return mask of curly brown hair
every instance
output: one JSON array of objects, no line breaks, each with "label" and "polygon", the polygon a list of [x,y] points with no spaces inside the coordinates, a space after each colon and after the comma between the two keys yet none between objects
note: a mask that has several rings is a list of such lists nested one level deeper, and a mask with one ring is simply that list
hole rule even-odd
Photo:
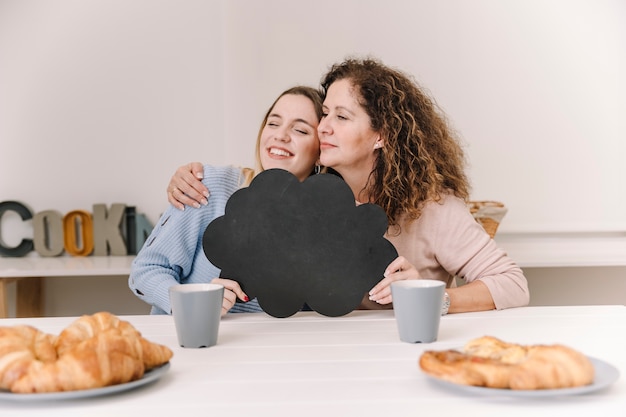
[{"label": "curly brown hair", "polygon": [[443,193],[452,193],[467,202],[469,196],[470,186],[465,171],[465,156],[459,140],[449,125],[443,112],[437,106],[434,100],[409,76],[398,70],[390,68],[374,58],[361,59],[351,58],[332,66],[321,82],[325,95],[336,80],[348,79],[354,88],[361,104],[371,120],[371,127],[385,139],[365,188],[370,200],[385,209],[390,225],[396,225],[399,214],[406,213],[410,219],[418,219],[425,201],[440,201]]}]

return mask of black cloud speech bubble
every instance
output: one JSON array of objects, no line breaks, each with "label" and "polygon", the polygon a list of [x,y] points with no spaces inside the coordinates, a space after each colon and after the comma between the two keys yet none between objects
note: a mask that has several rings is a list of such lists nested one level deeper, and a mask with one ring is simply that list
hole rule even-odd
[{"label": "black cloud speech bubble", "polygon": [[304,304],[321,314],[332,317],[344,315],[356,309],[367,292],[382,279],[384,270],[397,256],[396,248],[383,237],[388,225],[386,215],[379,206],[372,204],[356,205],[352,192],[343,180],[331,174],[314,175],[300,183],[289,171],[270,169],[256,176],[249,187],[237,191],[230,197],[225,208],[225,215],[213,220],[206,229],[203,238],[203,249],[208,259],[221,270],[221,277],[236,280],[250,298],[256,297],[262,309],[273,317],[288,317],[301,310]]}]

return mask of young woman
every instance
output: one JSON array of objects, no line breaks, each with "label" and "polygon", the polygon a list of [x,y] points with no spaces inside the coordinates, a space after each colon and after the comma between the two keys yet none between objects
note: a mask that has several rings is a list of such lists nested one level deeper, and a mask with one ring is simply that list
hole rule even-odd
[{"label": "young woman", "polygon": [[[322,119],[318,128],[321,164],[338,172],[351,188],[357,203],[376,203],[385,210],[390,224],[385,237],[394,244],[400,256],[389,265],[382,280],[366,296],[362,308],[390,307],[392,301],[390,287],[391,282],[404,279],[438,279],[446,282],[446,312],[461,312],[508,308],[529,304],[528,282],[519,267],[495,243],[474,219],[468,209],[469,185],[464,169],[464,157],[462,149],[445,119],[432,100],[410,77],[373,59],[349,59],[332,67],[322,80],[322,86],[325,94]],[[186,177],[176,174],[170,183],[182,188],[193,199],[199,198],[205,189],[194,182],[192,174],[201,170],[198,163],[188,165]],[[466,284],[456,288],[454,277],[460,277]],[[170,201],[175,197],[168,193]]]},{"label": "young woman", "polygon": [[[204,175],[202,185],[212,190],[210,201],[197,210],[178,210],[170,206],[162,216],[133,262],[129,279],[129,286],[135,295],[152,306],[151,314],[167,314],[171,313],[168,290],[170,286],[180,283],[212,282],[223,284],[225,288],[222,314],[231,311],[262,311],[255,300],[249,300],[236,281],[219,278],[219,270],[208,261],[202,249],[202,240],[205,229],[212,220],[224,214],[226,202],[235,191],[249,184],[254,175],[254,170],[231,167],[213,167],[208,165],[203,167]],[[257,138],[256,149],[257,163],[261,169],[281,168],[289,171],[302,181],[313,172],[319,157],[319,141],[316,130],[321,116],[322,95],[317,89],[299,86],[285,91],[276,100],[265,115]],[[235,304],[237,297],[248,302]]]}]

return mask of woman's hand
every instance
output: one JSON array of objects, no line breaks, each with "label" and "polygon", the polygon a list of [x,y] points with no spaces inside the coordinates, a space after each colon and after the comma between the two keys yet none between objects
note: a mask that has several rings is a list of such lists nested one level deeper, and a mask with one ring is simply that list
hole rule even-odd
[{"label": "woman's hand", "polygon": [[219,284],[225,287],[221,316],[223,316],[233,307],[236,302],[237,298],[245,302],[249,301],[249,297],[245,294],[238,283],[238,282],[229,279],[221,278],[215,278],[210,282],[214,284]]},{"label": "woman's hand", "polygon": [[391,303],[392,301],[391,287],[390,286],[392,282],[396,281],[412,279],[419,279],[419,274],[417,270],[406,258],[399,256],[387,267],[384,273],[384,277],[369,293],[369,300],[384,305]]},{"label": "woman's hand", "polygon": [[204,185],[201,181],[204,177],[203,172],[203,165],[199,162],[193,162],[186,165],[179,167],[171,179],[167,189],[168,200],[172,205],[181,210],[187,205],[197,208],[208,203],[209,190]]}]

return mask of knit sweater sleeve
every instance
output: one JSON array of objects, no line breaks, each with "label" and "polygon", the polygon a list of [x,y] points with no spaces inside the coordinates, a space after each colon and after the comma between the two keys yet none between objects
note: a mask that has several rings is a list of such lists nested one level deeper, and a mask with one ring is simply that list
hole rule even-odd
[{"label": "knit sweater sleeve", "polygon": [[211,192],[208,204],[197,209],[189,207],[182,211],[170,206],[164,212],[132,264],[129,280],[129,287],[136,296],[153,306],[152,313],[169,314],[171,310],[169,300],[169,287],[179,283],[198,282],[207,282],[219,276],[220,271],[207,260],[202,248],[202,239],[205,229],[212,220],[224,214],[225,205],[228,199],[241,185],[243,177],[240,169],[232,167],[213,167],[206,165],[204,169],[205,176],[203,182]]},{"label": "knit sweater sleeve", "polygon": [[426,221],[437,229],[432,232],[434,252],[438,261],[451,275],[455,275],[468,282],[479,280],[487,286],[491,294],[497,309],[501,309],[526,305],[529,301],[529,293],[526,279],[521,269],[489,236],[475,220],[462,200],[448,195],[443,204],[438,204],[425,211]]}]

